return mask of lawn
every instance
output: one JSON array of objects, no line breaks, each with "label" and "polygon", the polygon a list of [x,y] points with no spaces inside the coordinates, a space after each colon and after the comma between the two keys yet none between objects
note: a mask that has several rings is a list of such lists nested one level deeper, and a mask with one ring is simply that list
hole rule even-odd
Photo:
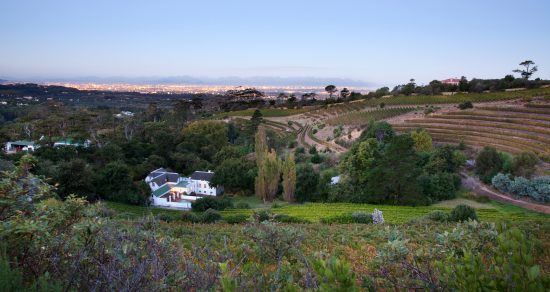
[{"label": "lawn", "polygon": [[[472,206],[477,209],[478,216],[481,221],[489,221],[493,222],[503,220],[519,221],[542,220],[550,218],[550,216],[528,211],[521,208],[496,202],[484,203],[480,203],[463,198],[446,201],[430,206],[420,206],[416,207],[406,206],[375,205],[369,204],[337,203],[316,203],[290,204],[279,202],[272,204],[265,204],[256,198],[252,197],[245,198],[237,198],[234,203],[242,202],[246,202],[252,209],[229,209],[221,212],[223,217],[238,215],[250,215],[256,210],[265,209],[269,209],[276,214],[285,214],[312,222],[318,222],[323,218],[328,218],[357,211],[364,211],[370,213],[376,208],[382,211],[385,219],[387,223],[402,224],[414,219],[420,218],[435,210],[440,210],[449,212],[453,207],[460,203],[467,204]],[[175,218],[179,217],[182,211],[128,205],[111,202],[106,202],[107,206],[118,212],[120,217],[124,217],[133,218],[145,215],[151,212],[155,215],[163,214]]]}]

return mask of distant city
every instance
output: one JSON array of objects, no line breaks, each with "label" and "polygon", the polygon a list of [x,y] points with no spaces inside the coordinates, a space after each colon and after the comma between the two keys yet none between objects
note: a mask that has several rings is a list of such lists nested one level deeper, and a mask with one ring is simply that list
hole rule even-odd
[{"label": "distant city", "polygon": [[[229,90],[233,90],[243,88],[253,87],[263,92],[267,95],[275,95],[280,93],[297,94],[310,93],[312,92],[322,96],[326,94],[325,86],[240,86],[218,85],[193,85],[171,84],[131,84],[121,83],[111,84],[89,83],[48,82],[45,85],[56,85],[74,88],[81,90],[94,90],[105,91],[128,92],[134,92],[154,94],[156,93],[175,94],[187,93],[196,94],[224,94]],[[369,92],[369,89],[365,87],[347,87],[349,90],[365,94]]]}]

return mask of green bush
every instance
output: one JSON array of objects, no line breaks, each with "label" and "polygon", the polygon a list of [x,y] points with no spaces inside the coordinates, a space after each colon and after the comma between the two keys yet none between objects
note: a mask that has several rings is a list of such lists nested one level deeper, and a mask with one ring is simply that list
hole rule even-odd
[{"label": "green bush", "polygon": [[201,220],[200,216],[197,213],[189,212],[190,211],[182,213],[181,217],[182,221],[186,222],[197,223],[201,221]]},{"label": "green bush", "polygon": [[221,214],[216,210],[212,209],[207,209],[202,215],[201,222],[208,223],[213,223],[217,221],[220,221],[222,218]]},{"label": "green bush", "polygon": [[451,221],[458,222],[466,221],[470,219],[473,220],[477,220],[477,215],[475,209],[467,205],[462,204],[457,206],[451,211],[450,216]]},{"label": "green bush", "polygon": [[247,222],[250,217],[249,215],[243,214],[235,214],[237,215],[232,215],[224,217],[224,221],[230,224],[238,224]]},{"label": "green bush", "polygon": [[273,220],[278,222],[285,223],[309,223],[309,221],[307,220],[292,216],[284,214],[276,214],[275,216],[274,214]]},{"label": "green bush", "polygon": [[264,210],[255,211],[253,215],[253,218],[258,222],[269,221],[273,217],[272,213],[268,210],[264,209]]},{"label": "green bush", "polygon": [[156,215],[156,219],[167,222],[172,222],[174,218],[171,216],[167,214],[161,214],[163,213]]},{"label": "green bush", "polygon": [[372,219],[372,215],[368,213],[361,211],[356,211],[356,212],[329,217],[323,218],[322,217],[320,221],[325,224],[350,224],[354,223],[363,224],[369,224],[373,222]]},{"label": "green bush", "polygon": [[351,214],[352,220],[354,223],[369,224],[373,222],[373,220],[372,215],[366,212],[362,211],[356,211]]},{"label": "green bush", "polygon": [[462,111],[463,110],[471,108],[473,108],[473,103],[470,101],[466,101],[461,103],[460,102],[459,107]]},{"label": "green bush", "polygon": [[431,220],[439,222],[448,222],[450,219],[450,215],[447,213],[443,211],[437,210],[438,211],[434,211],[428,214],[428,218]]},{"label": "green bush", "polygon": [[224,210],[224,209],[233,207],[233,203],[230,197],[217,197],[207,196],[198,199],[192,203],[192,207],[193,211],[203,212],[209,209],[212,209],[220,211]]}]

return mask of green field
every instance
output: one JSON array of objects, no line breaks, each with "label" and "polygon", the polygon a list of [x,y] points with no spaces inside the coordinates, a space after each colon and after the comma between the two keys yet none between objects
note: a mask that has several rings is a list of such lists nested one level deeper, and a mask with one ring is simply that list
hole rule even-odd
[{"label": "green field", "polygon": [[[269,109],[261,109],[260,111],[263,117],[279,117],[295,115],[304,113],[313,110],[314,108],[289,109],[288,109],[273,108]],[[222,118],[226,116],[252,116],[252,115],[256,109],[245,109],[247,110],[232,111],[219,113],[214,116],[216,118]]]},{"label": "green field", "polygon": [[[263,204],[254,198],[248,198],[245,200],[253,209],[229,209],[221,212],[223,217],[238,215],[251,215],[256,210],[265,209],[269,208],[274,214],[284,214],[288,215],[312,222],[318,222],[323,218],[329,218],[358,211],[372,212],[376,207],[383,212],[385,220],[389,223],[400,224],[405,223],[411,220],[420,218],[435,210],[450,211],[457,201],[454,200],[442,202],[436,205],[415,207],[344,203],[313,203],[295,204],[277,203],[278,207],[274,207],[267,204]],[[493,202],[486,204],[480,204],[471,200],[461,199],[460,202],[471,205],[477,209],[478,216],[481,221],[489,221],[493,222],[503,220],[519,221],[538,220],[548,219],[550,216],[528,211],[519,207]],[[107,206],[118,212],[119,216],[133,218],[131,217],[142,216],[151,213],[156,214],[164,214],[176,218],[184,211],[161,209],[127,205],[118,203],[106,202]]]}]

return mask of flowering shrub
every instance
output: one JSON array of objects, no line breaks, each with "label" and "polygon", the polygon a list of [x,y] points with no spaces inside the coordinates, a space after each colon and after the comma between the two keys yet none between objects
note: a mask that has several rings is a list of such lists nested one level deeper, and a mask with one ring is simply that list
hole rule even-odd
[{"label": "flowering shrub", "polygon": [[384,223],[384,219],[382,211],[379,210],[375,208],[372,214],[372,220],[374,224],[382,224]]}]

